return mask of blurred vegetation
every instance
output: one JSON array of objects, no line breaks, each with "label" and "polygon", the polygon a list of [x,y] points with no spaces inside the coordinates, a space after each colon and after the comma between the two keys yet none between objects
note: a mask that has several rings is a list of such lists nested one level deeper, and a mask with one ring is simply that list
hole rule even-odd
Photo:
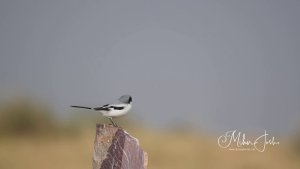
[{"label": "blurred vegetation", "polygon": [[[16,169],[20,168],[27,169],[61,169],[70,168],[74,169],[91,168],[95,130],[95,123],[109,123],[107,119],[94,116],[92,112],[88,114],[80,110],[74,110],[74,115],[71,119],[59,120],[48,107],[33,101],[26,100],[18,100],[3,104],[0,109],[0,169]],[[149,158],[148,169],[193,169],[206,168],[243,169],[248,168],[263,169],[267,168],[278,169],[282,168],[293,169],[300,169],[299,155],[295,155],[300,152],[300,137],[295,142],[291,143],[281,140],[279,147],[269,147],[264,153],[256,152],[237,152],[220,149],[217,144],[217,137],[210,136],[202,134],[185,126],[176,124],[171,130],[156,130],[144,128],[141,124],[135,126],[133,122],[126,117],[117,120],[119,125],[123,126],[130,134],[139,139],[141,147],[148,153]]]},{"label": "blurred vegetation", "polygon": [[15,137],[19,136],[24,137],[39,137],[52,136],[67,135],[69,136],[74,135],[78,135],[80,131],[79,128],[79,124],[75,123],[76,119],[61,121],[55,115],[51,110],[51,109],[44,105],[43,104],[34,102],[28,99],[19,99],[21,100],[16,100],[8,102],[9,103],[2,104],[0,111],[0,137]]},{"label": "blurred vegetation", "polygon": [[292,149],[293,149],[296,154],[300,157],[300,130],[299,133],[295,136],[294,136]]},{"label": "blurred vegetation", "polygon": [[19,100],[21,101],[16,101],[5,104],[0,111],[0,131],[1,135],[38,135],[46,133],[53,132],[56,127],[52,116],[48,110],[43,107],[36,105],[31,102],[27,100]]}]

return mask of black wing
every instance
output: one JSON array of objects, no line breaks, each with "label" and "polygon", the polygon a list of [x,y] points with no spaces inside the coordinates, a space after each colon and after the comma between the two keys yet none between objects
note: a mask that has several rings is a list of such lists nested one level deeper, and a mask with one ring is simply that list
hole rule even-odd
[{"label": "black wing", "polygon": [[97,107],[92,109],[94,109],[94,110],[98,111],[102,110],[107,111],[111,110],[107,107]]},{"label": "black wing", "polygon": [[122,106],[115,106],[107,104],[108,105],[101,106],[103,107],[98,107],[94,108],[94,110],[99,111],[99,110],[110,111],[111,109],[118,110],[122,110],[126,107]]},{"label": "black wing", "polygon": [[122,106],[118,107],[119,106],[110,106],[110,108],[112,108],[116,110],[122,110],[126,107]]},{"label": "black wing", "polygon": [[97,111],[102,110],[107,111],[111,110],[109,108],[109,104],[105,104],[107,105],[104,105],[100,107],[92,108]]}]

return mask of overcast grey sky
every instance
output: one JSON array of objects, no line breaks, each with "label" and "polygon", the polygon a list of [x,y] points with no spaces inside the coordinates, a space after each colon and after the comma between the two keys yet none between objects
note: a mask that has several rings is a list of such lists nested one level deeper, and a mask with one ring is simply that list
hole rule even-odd
[{"label": "overcast grey sky", "polygon": [[262,131],[266,129],[271,132],[289,132],[299,126],[300,105],[300,1],[295,0],[251,1],[215,1],[211,0],[203,1],[143,1],[59,0],[46,1],[22,0],[1,0],[0,5],[0,96],[2,101],[24,93],[45,101],[54,106],[57,112],[64,114],[72,113],[69,104],[78,104],[96,106],[115,101],[121,94],[132,94],[134,101],[134,109],[132,113],[148,125],[161,125],[175,123],[196,126],[203,130],[225,131],[231,129]]}]

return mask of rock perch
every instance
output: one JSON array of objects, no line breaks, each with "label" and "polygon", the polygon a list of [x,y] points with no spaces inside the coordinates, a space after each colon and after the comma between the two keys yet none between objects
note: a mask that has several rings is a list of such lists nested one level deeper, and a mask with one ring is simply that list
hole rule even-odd
[{"label": "rock perch", "polygon": [[96,127],[96,135],[94,143],[93,165],[93,169],[146,169],[147,167],[148,158],[147,153],[140,148],[138,139],[135,138],[122,129],[111,125],[97,124]]}]

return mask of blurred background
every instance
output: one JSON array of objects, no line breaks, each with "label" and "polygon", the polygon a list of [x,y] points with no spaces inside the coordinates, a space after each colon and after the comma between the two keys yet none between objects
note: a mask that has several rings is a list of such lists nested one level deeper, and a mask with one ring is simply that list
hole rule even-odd
[{"label": "blurred background", "polygon": [[[95,112],[71,109],[69,105],[98,106],[115,102],[122,94],[131,94],[133,98],[133,108],[129,115],[115,120],[132,135],[138,138],[143,149],[149,153],[149,169],[182,168],[186,169],[213,168],[244,169],[249,168],[299,168],[300,164],[300,22],[300,2],[291,0],[283,1],[236,1],[232,0],[222,1],[211,0],[207,1],[149,1],[55,0],[51,1],[17,0],[1,0],[0,5],[0,169],[69,168],[91,168],[95,127],[95,123],[110,123]],[[265,130],[281,144],[277,146],[268,146],[263,153],[248,151],[231,151],[219,148],[217,141],[218,137],[227,131],[235,129],[253,137],[261,135]]]}]

